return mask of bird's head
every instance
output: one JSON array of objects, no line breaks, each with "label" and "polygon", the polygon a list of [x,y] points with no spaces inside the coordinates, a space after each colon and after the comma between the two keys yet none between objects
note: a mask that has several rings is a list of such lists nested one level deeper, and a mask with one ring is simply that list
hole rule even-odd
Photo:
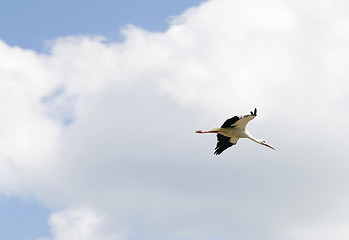
[{"label": "bird's head", "polygon": [[275,150],[275,148],[268,144],[267,144],[265,140],[260,140],[260,144],[261,144],[270,148],[274,150]]}]

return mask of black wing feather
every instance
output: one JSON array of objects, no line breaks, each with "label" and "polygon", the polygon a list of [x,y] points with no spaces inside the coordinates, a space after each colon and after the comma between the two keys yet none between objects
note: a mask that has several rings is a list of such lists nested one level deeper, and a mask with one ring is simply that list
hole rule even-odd
[{"label": "black wing feather", "polygon": [[[236,145],[230,142],[230,137],[227,137],[221,134],[217,134],[217,143],[214,154],[219,155],[225,150],[230,147],[234,145]],[[235,116],[231,118],[226,120],[221,127],[222,128],[232,128],[236,126],[231,126],[235,123],[239,120],[240,120],[240,118],[239,116]],[[257,116],[257,109],[255,108],[253,112],[251,110],[250,113],[251,115],[256,116]],[[243,117],[247,117],[249,115],[247,115]]]},{"label": "black wing feather", "polygon": [[221,128],[225,128],[232,127],[231,125],[232,125],[240,119],[238,116],[235,116],[231,118],[226,120],[221,127]]},{"label": "black wing feather", "polygon": [[258,116],[257,115],[257,109],[255,107],[254,112],[250,111],[250,115]]},{"label": "black wing feather", "polygon": [[217,134],[217,143],[214,154],[219,155],[225,150],[230,147],[234,145],[234,144],[230,142],[230,138],[225,136],[221,134]]}]

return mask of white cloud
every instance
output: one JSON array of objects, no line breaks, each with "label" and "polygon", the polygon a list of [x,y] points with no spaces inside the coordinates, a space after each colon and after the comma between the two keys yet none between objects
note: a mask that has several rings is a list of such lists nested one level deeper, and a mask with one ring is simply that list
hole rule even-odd
[{"label": "white cloud", "polygon": [[[213,238],[244,239],[306,239],[313,230],[316,236],[328,237],[335,231],[341,232],[344,239],[349,233],[345,228],[349,195],[345,184],[348,180],[347,142],[349,114],[345,110],[349,101],[347,93],[349,73],[346,66],[349,60],[346,3],[322,1],[244,1],[212,0],[188,11],[175,19],[165,33],[152,33],[130,25],[124,29],[125,43],[108,43],[101,37],[72,36],[52,42],[51,53],[44,55],[0,43],[0,105],[3,110],[0,128],[0,191],[9,194],[32,194],[46,205],[68,209],[52,215],[50,222],[54,239],[104,239],[125,238],[124,231],[141,239],[168,238],[208,239]],[[209,128],[234,114],[245,114],[255,107],[259,109],[258,117],[247,128],[257,137],[263,137],[278,149],[274,152],[244,140],[218,158],[212,154],[215,143],[215,136],[195,136],[194,131],[198,128]],[[335,212],[341,220],[332,220]]]},{"label": "white cloud", "polygon": [[[67,209],[61,212],[55,213],[51,215],[49,222],[52,228],[53,239],[58,240],[93,240],[97,239],[102,240],[113,240],[124,239],[124,236],[106,235],[103,229],[102,224],[104,220],[102,217],[96,215],[96,213],[89,209],[77,208],[78,209],[73,208],[71,209]],[[51,238],[42,238],[40,240],[48,240]]]}]

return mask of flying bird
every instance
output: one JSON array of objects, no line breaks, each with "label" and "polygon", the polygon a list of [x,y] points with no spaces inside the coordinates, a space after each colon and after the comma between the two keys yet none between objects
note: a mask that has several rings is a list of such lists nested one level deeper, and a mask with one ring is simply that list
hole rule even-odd
[{"label": "flying bird", "polygon": [[219,155],[225,150],[230,147],[236,144],[239,138],[248,138],[255,142],[268,147],[274,150],[276,149],[265,142],[267,141],[257,139],[247,132],[245,128],[249,121],[253,120],[257,115],[257,109],[255,108],[253,112],[251,111],[249,115],[239,116],[235,116],[231,118],[226,120],[220,128],[214,127],[207,131],[197,130],[196,133],[217,133],[217,143],[214,154]]}]

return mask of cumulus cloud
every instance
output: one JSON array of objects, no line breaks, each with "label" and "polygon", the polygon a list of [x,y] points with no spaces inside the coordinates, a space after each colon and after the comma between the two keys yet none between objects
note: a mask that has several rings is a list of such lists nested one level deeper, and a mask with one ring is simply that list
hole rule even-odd
[{"label": "cumulus cloud", "polygon": [[[132,26],[124,27],[125,42],[110,42],[102,37],[70,36],[53,41],[48,55],[0,44],[0,105],[3,111],[0,128],[0,191],[5,194],[21,195],[30,194],[47,206],[62,209],[51,216],[52,239],[126,239],[132,237],[142,239],[208,239],[212,238],[233,239],[309,239],[310,232],[327,239],[338,231],[338,239],[347,239],[349,232],[344,228],[348,214],[348,192],[345,184],[348,180],[347,147],[346,139],[349,116],[345,109],[348,104],[347,87],[349,52],[347,47],[349,18],[346,13],[347,4],[343,1],[245,1],[211,0],[188,10],[180,16],[173,18],[167,32],[154,33]],[[278,149],[274,152],[245,139],[218,158],[212,154],[216,136],[195,136],[194,131],[198,128],[209,128],[236,114],[246,114],[255,107],[259,110],[258,117],[247,127],[254,136],[264,138]]]},{"label": "cumulus cloud", "polygon": [[[90,209],[78,208],[70,208],[65,210],[61,212],[55,213],[50,217],[49,223],[52,228],[53,239],[58,240],[74,239],[75,240],[91,240],[89,239],[111,240],[124,239],[119,236],[107,236],[101,227],[104,219],[102,217],[95,215],[97,214]],[[52,238],[42,238],[38,240],[49,240]]]}]

